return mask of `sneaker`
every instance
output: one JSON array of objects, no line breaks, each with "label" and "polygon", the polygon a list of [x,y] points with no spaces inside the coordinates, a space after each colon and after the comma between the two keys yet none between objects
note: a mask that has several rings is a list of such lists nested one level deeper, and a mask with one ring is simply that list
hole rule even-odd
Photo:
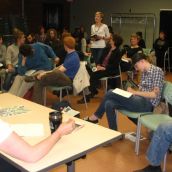
[{"label": "sneaker", "polygon": [[159,166],[154,166],[148,165],[148,166],[142,169],[133,171],[134,172],[162,172],[161,167]]},{"label": "sneaker", "polygon": [[96,124],[98,124],[98,119],[96,120],[90,120],[88,116],[84,118],[83,119],[83,120]]}]

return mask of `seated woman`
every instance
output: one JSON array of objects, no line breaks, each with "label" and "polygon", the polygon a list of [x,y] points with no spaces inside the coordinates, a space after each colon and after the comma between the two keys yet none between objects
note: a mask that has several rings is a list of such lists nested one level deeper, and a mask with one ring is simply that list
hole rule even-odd
[{"label": "seated woman", "polygon": [[[112,35],[109,42],[110,45],[111,46],[106,48],[104,53],[105,53],[104,57],[105,57],[102,64],[101,65],[97,65],[96,70],[95,72],[91,72],[90,75],[90,84],[89,91],[91,92],[90,94],[85,97],[87,97],[87,101],[89,101],[91,97],[93,97],[98,93],[97,88],[96,86],[99,79],[103,77],[105,77],[117,75],[119,74],[119,65],[121,58],[121,52],[119,47],[120,47],[123,41],[123,40],[119,35],[115,34],[116,35]],[[84,103],[84,99],[82,99],[77,102],[79,103]]]},{"label": "seated woman", "polygon": [[[147,57],[142,53],[136,53],[133,57],[132,64],[134,68],[142,73],[141,78],[139,85],[139,89],[135,90],[130,87],[127,88],[127,91],[131,93],[132,95],[131,97],[127,98],[119,94],[113,92],[113,90],[108,91],[97,109],[90,117],[86,117],[85,120],[90,121],[88,122],[98,123],[98,120],[102,118],[105,112],[106,112],[108,123],[110,129],[117,130],[116,111],[117,110],[125,110],[133,112],[152,112],[154,108],[155,107],[159,104],[161,99],[164,82],[164,74],[162,70],[158,67],[151,64],[147,61]],[[137,123],[137,118],[134,119],[130,118],[136,125]]]},{"label": "seated woman", "polygon": [[128,47],[126,47],[124,51],[125,51],[123,56],[122,57],[121,65],[121,69],[123,72],[131,70],[131,64],[132,58],[134,54],[143,52],[141,47],[138,45],[139,41],[138,36],[136,34],[132,34],[130,38],[130,46]]},{"label": "seated woman", "polygon": [[45,42],[45,44],[49,45],[53,50],[55,53],[57,55],[59,47],[61,46],[61,43],[57,36],[57,31],[56,30],[51,28],[51,30],[50,28],[47,32],[47,36]]},{"label": "seated woman", "polygon": [[38,72],[42,70],[44,71],[51,70],[52,68],[52,64],[49,58],[50,58],[54,59],[58,64],[59,58],[57,58],[51,47],[42,43],[36,43],[32,44],[26,44],[20,47],[19,51],[20,51],[18,63],[18,75],[16,76],[14,81],[9,91],[9,93],[13,94],[22,98],[33,85],[34,84],[33,82],[29,83],[25,82],[25,78],[28,72],[28,71],[33,72]]}]

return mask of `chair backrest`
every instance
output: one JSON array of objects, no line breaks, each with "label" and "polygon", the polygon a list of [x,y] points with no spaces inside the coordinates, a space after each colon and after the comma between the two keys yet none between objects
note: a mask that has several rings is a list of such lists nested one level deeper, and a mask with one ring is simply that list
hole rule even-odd
[{"label": "chair backrest", "polygon": [[80,67],[78,71],[73,80],[73,91],[74,95],[76,95],[82,91],[82,90],[90,85],[90,77],[87,71],[85,66],[85,62],[80,62]]},{"label": "chair backrest", "polygon": [[150,54],[152,49],[150,48],[144,48],[142,49],[144,54],[147,56]]},{"label": "chair backrest", "polygon": [[166,100],[166,102],[170,104],[171,106],[172,104],[172,83],[168,81],[165,81],[163,88],[162,97],[162,98]]}]

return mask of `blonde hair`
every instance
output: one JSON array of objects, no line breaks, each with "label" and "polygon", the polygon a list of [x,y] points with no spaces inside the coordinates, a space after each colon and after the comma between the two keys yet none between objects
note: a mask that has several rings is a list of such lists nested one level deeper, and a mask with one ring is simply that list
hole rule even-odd
[{"label": "blonde hair", "polygon": [[14,39],[16,43],[17,41],[17,40],[22,38],[24,36],[24,32],[23,32],[17,28],[14,28],[13,31]]},{"label": "blonde hair", "polygon": [[137,38],[138,40],[138,35],[134,33],[132,35],[131,33],[130,39],[133,38]]},{"label": "blonde hair", "polygon": [[101,19],[102,18],[103,20],[104,16],[103,12],[98,11],[94,14],[96,15],[100,15]]}]

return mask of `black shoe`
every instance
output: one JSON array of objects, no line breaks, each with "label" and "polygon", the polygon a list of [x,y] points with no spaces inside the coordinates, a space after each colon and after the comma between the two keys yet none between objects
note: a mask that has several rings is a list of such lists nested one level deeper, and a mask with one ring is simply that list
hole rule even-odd
[{"label": "black shoe", "polygon": [[150,165],[142,169],[134,171],[132,172],[162,172],[161,167],[159,166],[152,166]]},{"label": "black shoe", "polygon": [[98,119],[96,120],[90,120],[88,116],[83,119],[83,120],[96,124],[98,124]]},{"label": "black shoe", "polygon": [[94,96],[98,94],[98,91],[96,90],[94,91],[92,91],[90,95],[89,93],[90,98],[94,98]]},{"label": "black shoe", "polygon": [[[77,101],[77,104],[84,104],[85,103],[84,96],[83,98]],[[90,97],[88,96],[85,97],[86,99],[87,104],[89,101],[90,103]]]}]

